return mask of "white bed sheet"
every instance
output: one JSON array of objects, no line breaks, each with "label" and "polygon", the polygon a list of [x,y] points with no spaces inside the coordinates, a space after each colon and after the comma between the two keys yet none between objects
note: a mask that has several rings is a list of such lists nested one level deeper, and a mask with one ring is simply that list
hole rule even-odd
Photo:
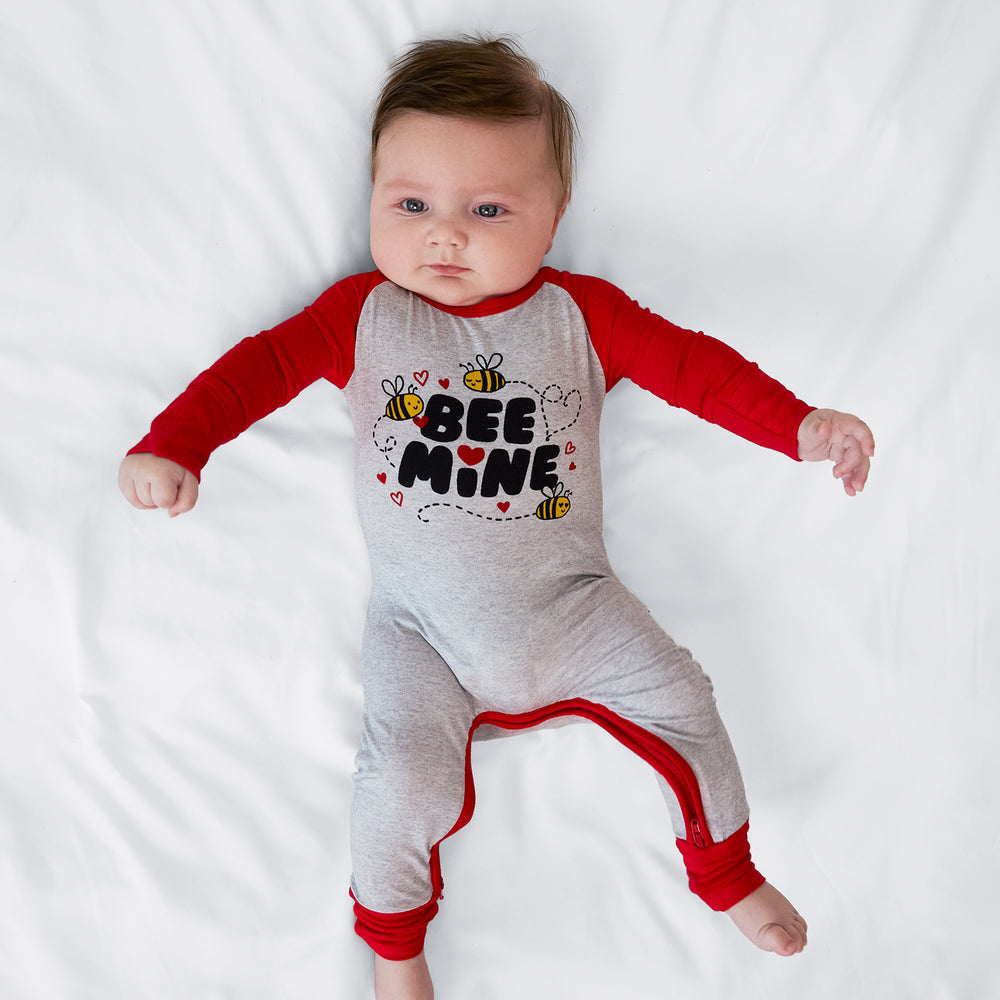
[{"label": "white bed sheet", "polygon": [[119,457],[187,380],[234,342],[293,313],[338,277],[367,267],[366,115],[386,62],[413,38],[480,29],[515,32],[577,108],[583,135],[578,185],[550,262],[607,277],[673,320],[724,338],[810,401],[861,413],[876,430],[879,451],[865,496],[849,501],[823,470],[759,450],[623,384],[609,396],[605,426],[607,544],[619,573],[710,672],[747,778],[757,862],[809,918],[808,951],[788,962],[758,953],[688,892],[651,774],[598,730],[579,725],[476,746],[477,816],[444,850],[447,896],[426,945],[441,1000],[505,998],[988,998],[1000,995],[996,960],[998,864],[998,465],[993,398],[998,359],[999,8],[988,0],[631,1],[613,5],[575,0],[262,0],[244,3],[33,0],[0,10],[2,161],[0,177],[0,567],[4,696],[0,705],[0,995],[8,1000],[355,1000],[371,991],[370,954],[351,930],[347,823],[361,700],[358,659],[369,573],[352,503],[350,422],[334,388],[317,386],[213,457],[196,512],[174,521],[128,508],[114,484]]}]

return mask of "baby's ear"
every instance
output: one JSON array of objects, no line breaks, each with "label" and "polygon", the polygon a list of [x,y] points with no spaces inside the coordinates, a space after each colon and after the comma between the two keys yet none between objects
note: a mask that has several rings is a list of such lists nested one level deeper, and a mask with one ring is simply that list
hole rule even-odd
[{"label": "baby's ear", "polygon": [[551,250],[556,232],[559,224],[569,204],[569,196],[567,195],[563,200],[561,205],[558,209],[556,213],[549,243],[545,253],[547,253]]},{"label": "baby's ear", "polygon": [[557,227],[567,209],[570,201],[570,195],[566,194],[563,199],[560,207],[557,212],[555,222]]}]

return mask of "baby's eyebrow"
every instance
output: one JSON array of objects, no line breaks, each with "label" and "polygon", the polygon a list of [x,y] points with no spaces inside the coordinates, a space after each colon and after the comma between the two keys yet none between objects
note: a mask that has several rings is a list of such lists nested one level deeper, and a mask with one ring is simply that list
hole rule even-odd
[{"label": "baby's eyebrow", "polygon": [[427,186],[427,182],[418,180],[404,176],[381,181],[382,186],[392,189],[415,189]]}]

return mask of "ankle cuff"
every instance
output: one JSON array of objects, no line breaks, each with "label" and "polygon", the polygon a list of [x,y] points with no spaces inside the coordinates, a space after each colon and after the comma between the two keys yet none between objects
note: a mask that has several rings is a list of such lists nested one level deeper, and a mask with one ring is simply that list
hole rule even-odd
[{"label": "ankle cuff", "polygon": [[687,869],[691,891],[717,912],[727,910],[755,890],[766,881],[756,869],[751,858],[748,836],[748,822],[726,840],[700,848],[689,841],[677,839],[677,843]]},{"label": "ankle cuff", "polygon": [[394,961],[401,961],[416,957],[422,952],[427,926],[439,910],[436,897],[422,907],[399,913],[378,913],[362,906],[351,891],[356,919],[355,931],[380,957]]}]

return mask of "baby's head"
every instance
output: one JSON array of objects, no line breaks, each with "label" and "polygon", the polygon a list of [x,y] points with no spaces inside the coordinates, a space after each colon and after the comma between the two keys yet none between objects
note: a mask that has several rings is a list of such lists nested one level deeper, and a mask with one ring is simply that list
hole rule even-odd
[{"label": "baby's head", "polygon": [[569,202],[574,170],[575,119],[571,107],[560,94],[543,80],[538,65],[522,53],[511,38],[464,37],[430,40],[414,44],[392,63],[373,113],[371,159],[373,180],[375,175],[379,143],[384,131],[398,116],[415,111],[431,114],[503,122],[530,119],[546,125],[551,154],[558,173],[564,202]]},{"label": "baby's head", "polygon": [[392,281],[446,305],[468,305],[519,289],[533,277],[549,248],[571,192],[575,127],[572,110],[562,97],[541,79],[538,67],[508,40],[464,38],[417,43],[393,63],[373,115],[371,237],[374,262]]}]

